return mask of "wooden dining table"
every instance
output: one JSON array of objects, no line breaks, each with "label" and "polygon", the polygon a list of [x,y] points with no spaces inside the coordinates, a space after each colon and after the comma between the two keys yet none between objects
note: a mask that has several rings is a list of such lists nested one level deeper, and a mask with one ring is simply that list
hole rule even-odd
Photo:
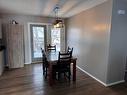
[{"label": "wooden dining table", "polygon": [[[48,52],[46,52],[47,62],[48,60],[49,66],[49,71],[48,69],[49,75],[49,84],[52,86],[54,84],[53,73],[52,75],[53,71],[53,65],[56,65],[58,61],[58,58],[59,52],[57,51],[50,52],[52,51]],[[73,65],[72,67],[73,71],[73,80],[75,83],[76,79],[76,62],[77,58],[76,57],[72,57],[70,65],[72,62]]]}]

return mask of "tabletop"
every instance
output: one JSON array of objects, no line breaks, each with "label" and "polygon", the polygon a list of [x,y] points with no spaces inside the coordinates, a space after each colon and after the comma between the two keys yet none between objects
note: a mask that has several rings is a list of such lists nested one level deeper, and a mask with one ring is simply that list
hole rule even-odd
[{"label": "tabletop", "polygon": [[59,53],[57,50],[56,52],[54,51],[52,52],[46,52],[47,61],[58,61],[58,57]]},{"label": "tabletop", "polygon": [[[47,61],[50,62],[57,62],[58,61],[59,51],[54,51],[52,52],[46,52]],[[77,58],[72,56],[73,61],[74,60],[77,60]]]}]

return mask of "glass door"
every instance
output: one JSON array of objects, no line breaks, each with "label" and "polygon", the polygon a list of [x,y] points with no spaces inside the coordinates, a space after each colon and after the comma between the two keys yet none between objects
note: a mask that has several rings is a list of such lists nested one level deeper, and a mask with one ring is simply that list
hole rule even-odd
[{"label": "glass door", "polygon": [[45,42],[46,44],[45,38],[46,40],[45,36],[46,38],[46,32],[45,34],[46,30],[46,25],[40,25],[32,24],[30,25],[31,37],[31,50],[32,58],[32,62],[37,62],[42,60],[42,57],[41,48],[44,49],[45,47]]},{"label": "glass door", "polygon": [[52,28],[51,31],[51,43],[52,45],[56,45],[56,50],[59,51],[60,51],[60,36],[61,38],[60,33],[60,28]]}]

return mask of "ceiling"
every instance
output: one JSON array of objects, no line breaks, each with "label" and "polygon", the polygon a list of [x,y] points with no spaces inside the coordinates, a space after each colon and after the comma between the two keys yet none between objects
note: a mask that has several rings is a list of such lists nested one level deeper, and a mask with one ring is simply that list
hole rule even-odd
[{"label": "ceiling", "polygon": [[102,3],[108,0],[0,0],[0,13],[5,14],[17,14],[28,15],[45,16],[51,17],[55,16],[55,13],[53,11],[54,7],[58,4],[60,7],[59,14],[57,14],[61,17],[65,17],[64,18],[72,16],[78,13],[80,13],[80,12],[97,5]]}]

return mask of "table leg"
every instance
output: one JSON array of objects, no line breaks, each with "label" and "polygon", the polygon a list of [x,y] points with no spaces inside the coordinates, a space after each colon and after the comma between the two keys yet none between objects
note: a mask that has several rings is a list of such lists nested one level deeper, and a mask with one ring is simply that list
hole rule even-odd
[{"label": "table leg", "polygon": [[74,60],[73,63],[73,81],[76,81],[76,60]]},{"label": "table leg", "polygon": [[52,86],[53,84],[53,79],[52,72],[52,68],[53,68],[51,64],[49,66],[49,85]]}]

